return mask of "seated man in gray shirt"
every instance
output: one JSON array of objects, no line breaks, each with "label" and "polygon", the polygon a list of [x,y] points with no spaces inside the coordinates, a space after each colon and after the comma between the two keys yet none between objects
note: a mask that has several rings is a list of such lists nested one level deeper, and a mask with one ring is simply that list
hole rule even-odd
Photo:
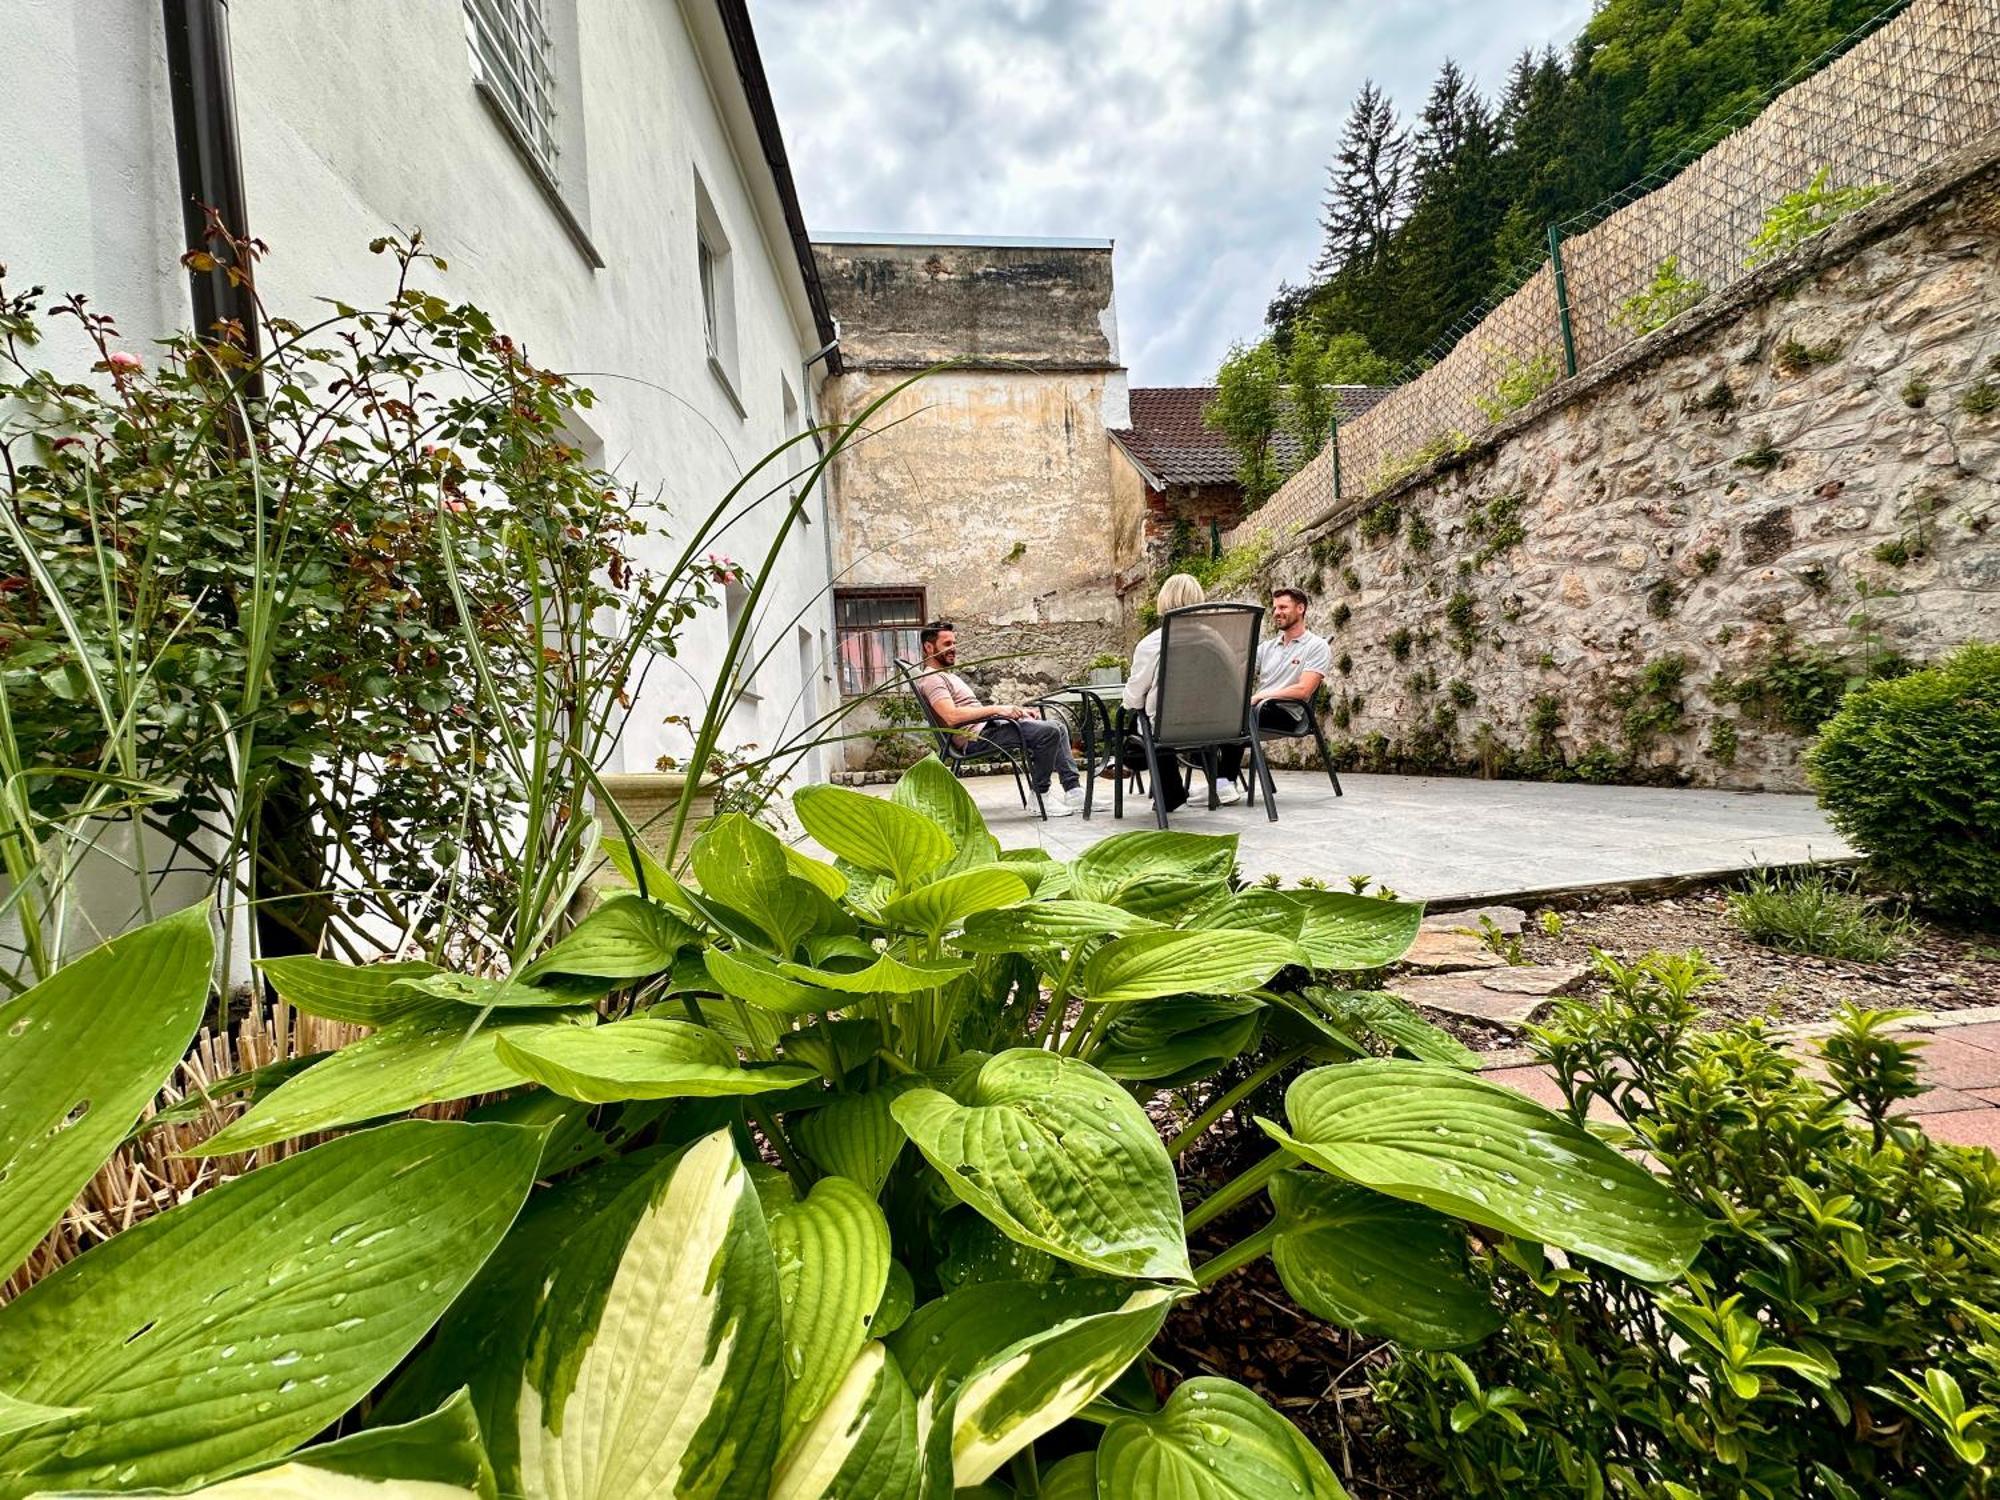
[{"label": "seated man in gray shirt", "polygon": [[[1275,589],[1270,613],[1276,632],[1264,640],[1258,649],[1257,686],[1250,699],[1261,727],[1289,734],[1304,730],[1312,699],[1332,664],[1330,647],[1324,638],[1305,629],[1308,595],[1294,587]],[[1238,744],[1217,749],[1217,799],[1224,804],[1241,800],[1240,776],[1246,748]]]},{"label": "seated man in gray shirt", "polygon": [[940,723],[954,731],[962,745],[980,737],[1026,753],[1034,788],[1039,797],[1049,792],[1052,775],[1059,778],[1064,791],[1060,797],[1046,797],[1042,804],[1047,817],[1070,816],[1083,806],[1084,794],[1072,755],[1068,730],[1059,724],[1031,715],[1030,711],[1017,705],[985,705],[964,678],[951,669],[958,663],[954,624],[939,619],[925,626],[920,635],[924,668],[916,683]]}]

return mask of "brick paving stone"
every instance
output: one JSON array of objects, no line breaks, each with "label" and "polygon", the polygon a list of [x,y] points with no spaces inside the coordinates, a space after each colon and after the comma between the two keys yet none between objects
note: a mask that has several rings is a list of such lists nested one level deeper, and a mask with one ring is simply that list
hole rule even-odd
[{"label": "brick paving stone", "polygon": [[1563,1096],[1552,1076],[1542,1067],[1528,1066],[1486,1072],[1481,1075],[1486,1081],[1512,1088],[1548,1108],[1559,1110],[1564,1107]]},{"label": "brick paving stone", "polygon": [[1941,1033],[1945,1038],[1991,1051],[2000,1052],[2000,1022],[1982,1022],[1965,1026],[1953,1027]]},{"label": "brick paving stone", "polygon": [[1958,1145],[2000,1151],[2000,1108],[1985,1107],[1923,1116],[1921,1125],[1933,1138]]},{"label": "brick paving stone", "polygon": [[1900,1112],[1919,1117],[1943,1113],[1981,1109],[1991,1102],[1974,1093],[1947,1088],[1932,1088],[1914,1100],[1908,1101],[1899,1107]]},{"label": "brick paving stone", "polygon": [[1968,1090],[1978,1088],[2000,1087],[2000,1053],[1957,1039],[1953,1034],[1933,1034],[1919,1055],[1920,1076],[1931,1086]]}]

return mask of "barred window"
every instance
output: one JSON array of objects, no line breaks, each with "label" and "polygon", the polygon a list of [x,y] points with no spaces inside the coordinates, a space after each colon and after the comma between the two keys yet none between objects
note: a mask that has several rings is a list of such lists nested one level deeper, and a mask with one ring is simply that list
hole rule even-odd
[{"label": "barred window", "polygon": [[463,0],[467,35],[476,81],[484,88],[532,160],[553,183],[557,178],[556,82],[545,0]]},{"label": "barred window", "polygon": [[850,697],[870,692],[895,677],[895,659],[915,662],[921,657],[920,630],[925,621],[925,592],[920,588],[873,588],[835,591],[835,617],[841,693]]}]

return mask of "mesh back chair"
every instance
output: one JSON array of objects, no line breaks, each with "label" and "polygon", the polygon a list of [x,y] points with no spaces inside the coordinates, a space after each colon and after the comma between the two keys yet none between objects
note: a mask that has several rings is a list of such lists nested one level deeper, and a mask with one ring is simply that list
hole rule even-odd
[{"label": "mesh back chair", "polygon": [[[917,702],[941,762],[959,778],[969,766],[1003,760],[1012,772],[1023,807],[1027,807],[1032,778],[1028,775],[1029,759],[1025,738],[1010,720],[990,720],[976,726],[967,726],[981,737],[967,741],[939,718],[926,695],[919,689],[918,678],[924,674],[915,664],[897,657],[894,663],[904,683]],[[1041,792],[1034,793],[1037,813],[1045,820],[1048,816]],[[985,738],[985,732],[997,733],[999,739]],[[1006,744],[1011,729],[1012,744]]]},{"label": "mesh back chair", "polygon": [[[1262,779],[1268,819],[1277,821],[1273,789],[1250,705],[1262,608],[1254,605],[1204,604],[1169,612],[1161,617],[1162,636],[1157,681],[1157,710],[1121,711],[1124,732],[1141,743],[1154,790],[1155,821],[1161,829],[1168,827],[1165,792],[1159,768],[1181,752],[1199,753],[1209,772],[1209,806],[1217,806],[1212,752],[1221,745],[1247,745],[1255,777]],[[1123,779],[1114,789],[1114,815],[1122,817]]]},{"label": "mesh back chair", "polygon": [[[1292,704],[1295,727],[1283,728],[1266,723],[1259,726],[1262,739],[1311,738],[1316,744],[1321,760],[1337,798],[1344,795],[1333,757],[1325,740],[1316,709],[1310,701],[1300,700]],[[1254,806],[1256,791],[1255,779],[1246,780],[1245,792],[1248,802]]]}]

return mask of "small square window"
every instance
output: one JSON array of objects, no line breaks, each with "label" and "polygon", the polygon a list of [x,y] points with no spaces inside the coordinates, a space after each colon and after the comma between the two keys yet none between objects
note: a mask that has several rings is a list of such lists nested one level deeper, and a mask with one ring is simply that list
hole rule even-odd
[{"label": "small square window", "polygon": [[845,697],[869,693],[895,677],[897,659],[915,663],[921,656],[920,632],[925,619],[925,592],[921,587],[836,590],[835,613],[840,690]]}]

